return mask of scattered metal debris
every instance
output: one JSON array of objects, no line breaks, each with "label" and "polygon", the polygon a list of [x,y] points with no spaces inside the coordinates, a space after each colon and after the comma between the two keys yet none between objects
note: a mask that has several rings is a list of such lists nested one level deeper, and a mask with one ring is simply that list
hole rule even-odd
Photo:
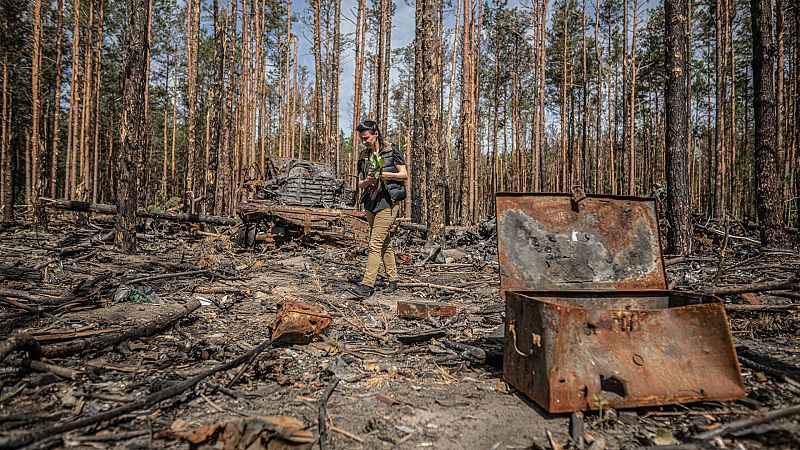
[{"label": "scattered metal debris", "polygon": [[404,300],[397,301],[397,315],[402,318],[415,319],[423,320],[432,317],[452,317],[456,315],[456,307],[450,304],[431,302]]},{"label": "scattered metal debris", "polygon": [[309,343],[323,330],[330,326],[332,322],[331,316],[326,312],[320,308],[298,302],[288,301],[283,301],[277,305],[276,317],[272,333],[272,340],[275,342],[296,343],[303,344]]}]

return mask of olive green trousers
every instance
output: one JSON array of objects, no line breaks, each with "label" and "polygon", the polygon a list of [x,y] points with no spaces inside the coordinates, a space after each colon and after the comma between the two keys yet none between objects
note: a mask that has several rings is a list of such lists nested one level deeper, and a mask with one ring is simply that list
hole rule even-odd
[{"label": "olive green trousers", "polygon": [[384,209],[376,213],[366,211],[366,215],[371,229],[370,235],[368,259],[365,271],[363,276],[362,283],[370,287],[374,287],[381,262],[383,263],[389,281],[397,281],[398,277],[398,273],[393,249],[391,239],[395,221],[400,209],[399,203],[395,203],[391,208]]}]

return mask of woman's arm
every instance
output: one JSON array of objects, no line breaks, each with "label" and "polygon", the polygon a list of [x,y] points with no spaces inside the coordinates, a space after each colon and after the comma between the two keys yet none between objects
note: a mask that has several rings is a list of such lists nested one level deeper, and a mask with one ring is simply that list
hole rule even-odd
[{"label": "woman's arm", "polygon": [[407,170],[405,165],[399,165],[399,164],[395,166],[397,170],[397,173],[387,172],[383,172],[381,177],[386,180],[396,180],[400,181],[408,179],[408,175]]}]

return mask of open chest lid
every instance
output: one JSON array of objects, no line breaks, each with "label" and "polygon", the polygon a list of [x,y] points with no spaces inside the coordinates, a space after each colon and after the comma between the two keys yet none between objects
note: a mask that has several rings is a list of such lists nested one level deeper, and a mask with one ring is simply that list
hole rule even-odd
[{"label": "open chest lid", "polygon": [[655,201],[650,198],[595,195],[497,193],[496,199],[498,251],[501,297],[509,290],[520,291],[642,290],[666,289],[666,279],[661,251]]}]

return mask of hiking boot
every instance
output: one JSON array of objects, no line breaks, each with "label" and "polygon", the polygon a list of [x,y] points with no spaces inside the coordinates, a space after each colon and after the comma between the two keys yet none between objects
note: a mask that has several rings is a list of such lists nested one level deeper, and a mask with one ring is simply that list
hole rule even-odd
[{"label": "hiking boot", "polygon": [[363,284],[359,284],[355,287],[347,290],[355,296],[355,297],[364,299],[372,296],[374,292],[374,288]]},{"label": "hiking boot", "polygon": [[352,284],[360,284],[363,278],[361,274],[352,274],[347,276],[347,281]]},{"label": "hiking boot", "polygon": [[383,290],[384,293],[389,294],[394,293],[397,289],[397,282],[395,281],[389,281],[386,286]]}]

